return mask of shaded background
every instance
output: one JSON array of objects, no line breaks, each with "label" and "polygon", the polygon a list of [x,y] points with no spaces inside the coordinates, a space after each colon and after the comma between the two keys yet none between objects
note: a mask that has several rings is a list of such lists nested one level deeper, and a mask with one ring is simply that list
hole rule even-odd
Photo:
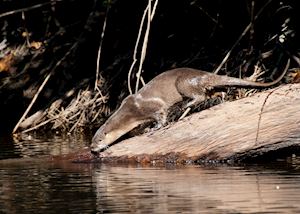
[{"label": "shaded background", "polygon": [[[4,0],[0,4],[0,113],[0,132],[9,134],[24,112],[48,74],[52,72],[51,77],[37,99],[29,113],[30,115],[40,110],[45,111],[57,99],[63,100],[58,109],[66,108],[79,94],[80,90],[89,90],[93,94],[100,93],[94,90],[97,55],[105,19],[107,20],[102,45],[100,64],[100,70],[101,80],[99,85],[102,95],[106,97],[106,102],[101,103],[101,111],[98,115],[99,120],[93,120],[88,117],[81,127],[93,129],[99,125],[108,114],[116,108],[128,93],[127,80],[142,15],[148,1],[133,0],[125,1],[118,0],[106,1],[81,1],[77,0],[63,1],[47,1],[43,0],[27,1]],[[290,67],[299,67],[299,38],[297,33],[299,28],[297,12],[299,8],[295,0],[262,0],[258,1],[242,0],[227,1],[223,0],[174,1],[168,0],[160,0],[158,4],[151,26],[146,57],[143,68],[143,77],[146,82],[158,74],[170,68],[186,66],[211,71],[217,68],[226,54],[234,44],[255,15],[261,11],[259,17],[254,21],[251,29],[236,46],[228,60],[219,73],[234,76],[246,77],[253,73],[253,66],[259,61],[267,68],[264,76],[267,80],[274,75],[273,71],[274,67],[281,65],[282,53],[287,53],[295,59]],[[262,54],[272,50],[271,56],[264,60]],[[133,87],[135,82],[136,65],[131,76]],[[65,96],[72,88],[74,93],[69,96]],[[285,38],[283,43],[279,42],[279,38]],[[71,126],[61,128],[68,131]]]}]

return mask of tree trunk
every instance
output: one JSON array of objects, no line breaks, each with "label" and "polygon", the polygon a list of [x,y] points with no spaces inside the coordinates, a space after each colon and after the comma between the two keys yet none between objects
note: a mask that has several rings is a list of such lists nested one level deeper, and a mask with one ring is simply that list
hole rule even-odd
[{"label": "tree trunk", "polygon": [[[148,133],[121,141],[100,154],[99,159],[104,162],[128,162],[132,161],[144,163],[170,162],[181,163],[203,160],[221,160],[242,159],[246,157],[262,155],[268,152],[294,146],[300,146],[300,84],[282,86],[262,92],[246,98],[231,102],[227,102],[187,117],[180,121],[156,131]],[[79,160],[85,155],[89,158],[85,153],[89,151],[85,151],[79,156]]]}]

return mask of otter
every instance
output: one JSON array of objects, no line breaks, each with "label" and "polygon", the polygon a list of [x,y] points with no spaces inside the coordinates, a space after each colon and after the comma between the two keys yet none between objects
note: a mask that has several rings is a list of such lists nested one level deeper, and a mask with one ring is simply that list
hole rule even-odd
[{"label": "otter", "polygon": [[100,152],[107,148],[119,138],[140,125],[150,122],[156,122],[158,128],[165,125],[167,121],[168,109],[175,104],[183,100],[184,97],[193,99],[187,103],[185,107],[193,106],[205,100],[207,91],[217,87],[268,87],[277,84],[283,77],[287,71],[289,66],[289,59],[282,74],[277,79],[272,82],[266,83],[255,82],[211,73],[200,70],[189,68],[178,68],[167,71],[155,77],[135,94],[129,96],[124,99],[120,106],[95,133],[90,147],[92,152],[95,153]]}]

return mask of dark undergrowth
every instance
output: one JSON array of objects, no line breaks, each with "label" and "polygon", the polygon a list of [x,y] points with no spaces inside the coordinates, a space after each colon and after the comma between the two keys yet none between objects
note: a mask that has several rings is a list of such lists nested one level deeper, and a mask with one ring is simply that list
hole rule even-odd
[{"label": "dark undergrowth", "polygon": [[[77,0],[57,1],[34,0],[29,2],[10,0],[0,2],[0,97],[1,101],[0,130],[5,133],[50,130],[71,132],[97,128],[128,94],[158,74],[169,69],[179,67],[191,67],[242,78],[251,77],[256,81],[270,81],[279,76],[287,58],[291,58],[290,74],[286,81],[299,77],[300,52],[298,31],[299,27],[298,6],[295,1],[263,0],[259,1],[242,0],[228,1],[222,0],[182,1],[144,1],[136,0],[124,1],[118,0],[98,1],[94,0],[82,1]],[[229,99],[246,96],[255,91],[228,89],[225,94],[216,94],[210,103],[203,104],[204,107]],[[145,13],[144,25],[141,25],[144,12],[149,4],[150,12]],[[138,41],[139,30],[141,35]],[[152,19],[147,19],[152,14]],[[145,58],[140,56],[145,53]]]}]

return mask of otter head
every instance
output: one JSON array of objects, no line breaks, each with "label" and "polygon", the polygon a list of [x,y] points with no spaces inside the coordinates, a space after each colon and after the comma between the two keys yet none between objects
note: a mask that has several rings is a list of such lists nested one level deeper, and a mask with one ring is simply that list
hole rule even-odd
[{"label": "otter head", "polygon": [[112,114],[109,118],[97,131],[94,136],[92,140],[91,149],[92,152],[99,152],[107,148],[119,138],[139,125],[145,122],[145,118],[141,117],[141,115],[134,95],[131,95],[124,99],[121,105],[117,111]]}]

